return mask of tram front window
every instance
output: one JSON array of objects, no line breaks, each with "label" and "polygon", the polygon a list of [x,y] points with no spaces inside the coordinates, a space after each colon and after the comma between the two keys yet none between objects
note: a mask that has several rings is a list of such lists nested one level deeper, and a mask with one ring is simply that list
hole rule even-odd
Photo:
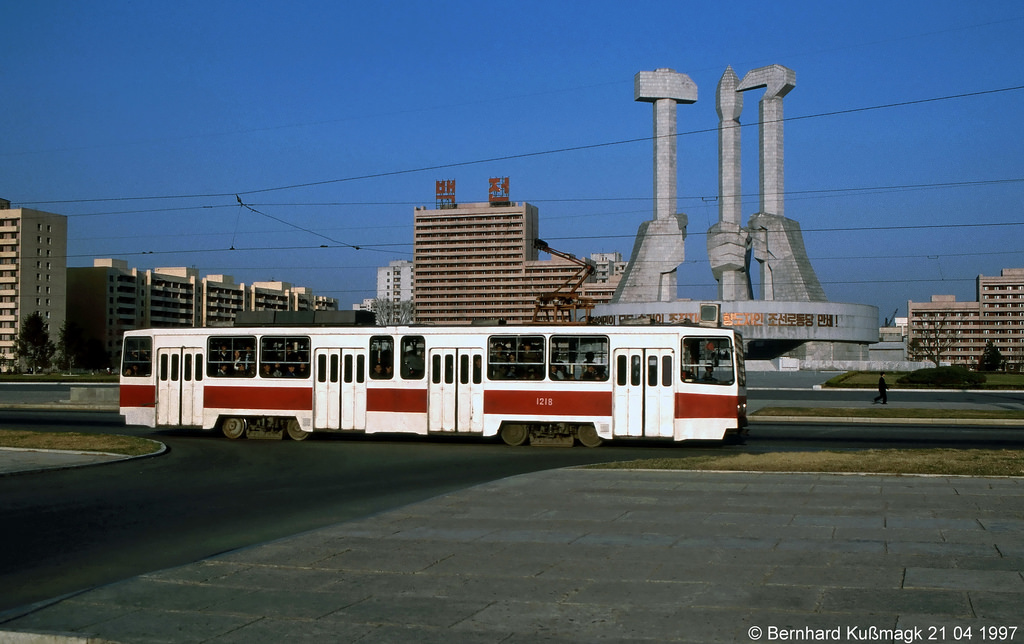
[{"label": "tram front window", "polygon": [[682,342],[681,378],[686,382],[693,383],[725,385],[732,385],[735,380],[732,343],[728,337],[685,337]]}]

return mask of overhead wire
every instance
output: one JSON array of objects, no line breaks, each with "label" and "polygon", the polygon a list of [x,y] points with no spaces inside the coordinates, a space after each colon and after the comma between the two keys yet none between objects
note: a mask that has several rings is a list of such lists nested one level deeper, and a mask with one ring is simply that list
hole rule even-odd
[{"label": "overhead wire", "polygon": [[[596,149],[655,140],[658,136],[647,136],[627,139],[505,155],[479,159],[363,174],[345,177],[239,191],[184,195],[127,196],[100,198],[17,202],[21,205],[48,205],[146,200],[185,199],[234,197],[259,194],[394,176],[497,162],[515,160]],[[787,116],[776,122],[785,122],[843,115],[987,95],[1024,90],[1024,84],[1008,87],[868,106],[796,116]],[[718,126],[676,133],[669,136],[679,137],[718,132]],[[745,127],[760,126],[760,121],[740,125]]]}]

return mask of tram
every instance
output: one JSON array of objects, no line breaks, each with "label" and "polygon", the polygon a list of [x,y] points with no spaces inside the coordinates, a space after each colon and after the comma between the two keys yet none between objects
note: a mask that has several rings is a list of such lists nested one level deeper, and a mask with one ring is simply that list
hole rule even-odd
[{"label": "tram", "polygon": [[120,374],[120,412],[128,425],[219,430],[229,438],[289,438],[302,441],[313,432],[383,433],[499,437],[508,445],[599,445],[606,441],[650,439],[663,441],[718,440],[746,431],[746,386],[741,337],[729,328],[675,325],[628,326],[445,326],[259,326],[131,330],[124,335]]}]

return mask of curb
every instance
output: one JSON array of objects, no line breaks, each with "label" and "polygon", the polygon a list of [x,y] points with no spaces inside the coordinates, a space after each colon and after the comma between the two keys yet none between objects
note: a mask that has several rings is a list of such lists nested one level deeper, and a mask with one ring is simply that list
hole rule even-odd
[{"label": "curb", "polygon": [[[55,455],[94,456],[95,458],[87,462],[65,463],[56,463],[49,465],[42,465],[38,464],[22,469],[14,469],[7,471],[0,471],[0,478],[42,471],[55,471],[120,463],[127,461],[160,456],[166,454],[169,450],[166,444],[152,439],[147,439],[154,443],[158,446],[156,450],[147,454],[135,455],[128,455],[106,452],[33,448],[0,447],[0,455],[4,452],[29,452],[51,454]],[[5,641],[0,637],[0,642]]]},{"label": "curb", "polygon": [[987,426],[1024,427],[1024,419],[945,418],[923,418],[903,417],[881,418],[827,416],[765,416],[749,415],[748,422],[752,424],[796,423],[823,424],[833,423],[848,424],[873,424],[877,425],[894,424],[940,425]]},{"label": "curb", "polygon": [[46,403],[0,403],[0,410],[30,410],[67,411],[108,412],[117,413],[120,409],[118,405],[89,403],[52,402]]}]

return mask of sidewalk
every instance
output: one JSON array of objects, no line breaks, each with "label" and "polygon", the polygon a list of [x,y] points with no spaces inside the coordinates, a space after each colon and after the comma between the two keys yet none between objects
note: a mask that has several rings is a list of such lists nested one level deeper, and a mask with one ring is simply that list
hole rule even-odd
[{"label": "sidewalk", "polygon": [[[1016,628],[1013,641],[1024,641],[1024,479],[810,474],[774,474],[566,469],[529,474],[489,483],[358,521],[352,521],[80,593],[0,623],[0,642],[51,641],[184,642],[419,642],[516,644],[530,642],[744,642],[789,639],[845,641],[909,641],[891,629],[922,629],[916,641],[955,641],[969,627],[979,642],[981,626]],[[11,631],[64,634],[78,639],[34,639]]]},{"label": "sidewalk", "polygon": [[134,457],[119,454],[61,450],[47,450],[0,447],[0,477],[9,474],[42,470],[59,469],[114,462]]}]

